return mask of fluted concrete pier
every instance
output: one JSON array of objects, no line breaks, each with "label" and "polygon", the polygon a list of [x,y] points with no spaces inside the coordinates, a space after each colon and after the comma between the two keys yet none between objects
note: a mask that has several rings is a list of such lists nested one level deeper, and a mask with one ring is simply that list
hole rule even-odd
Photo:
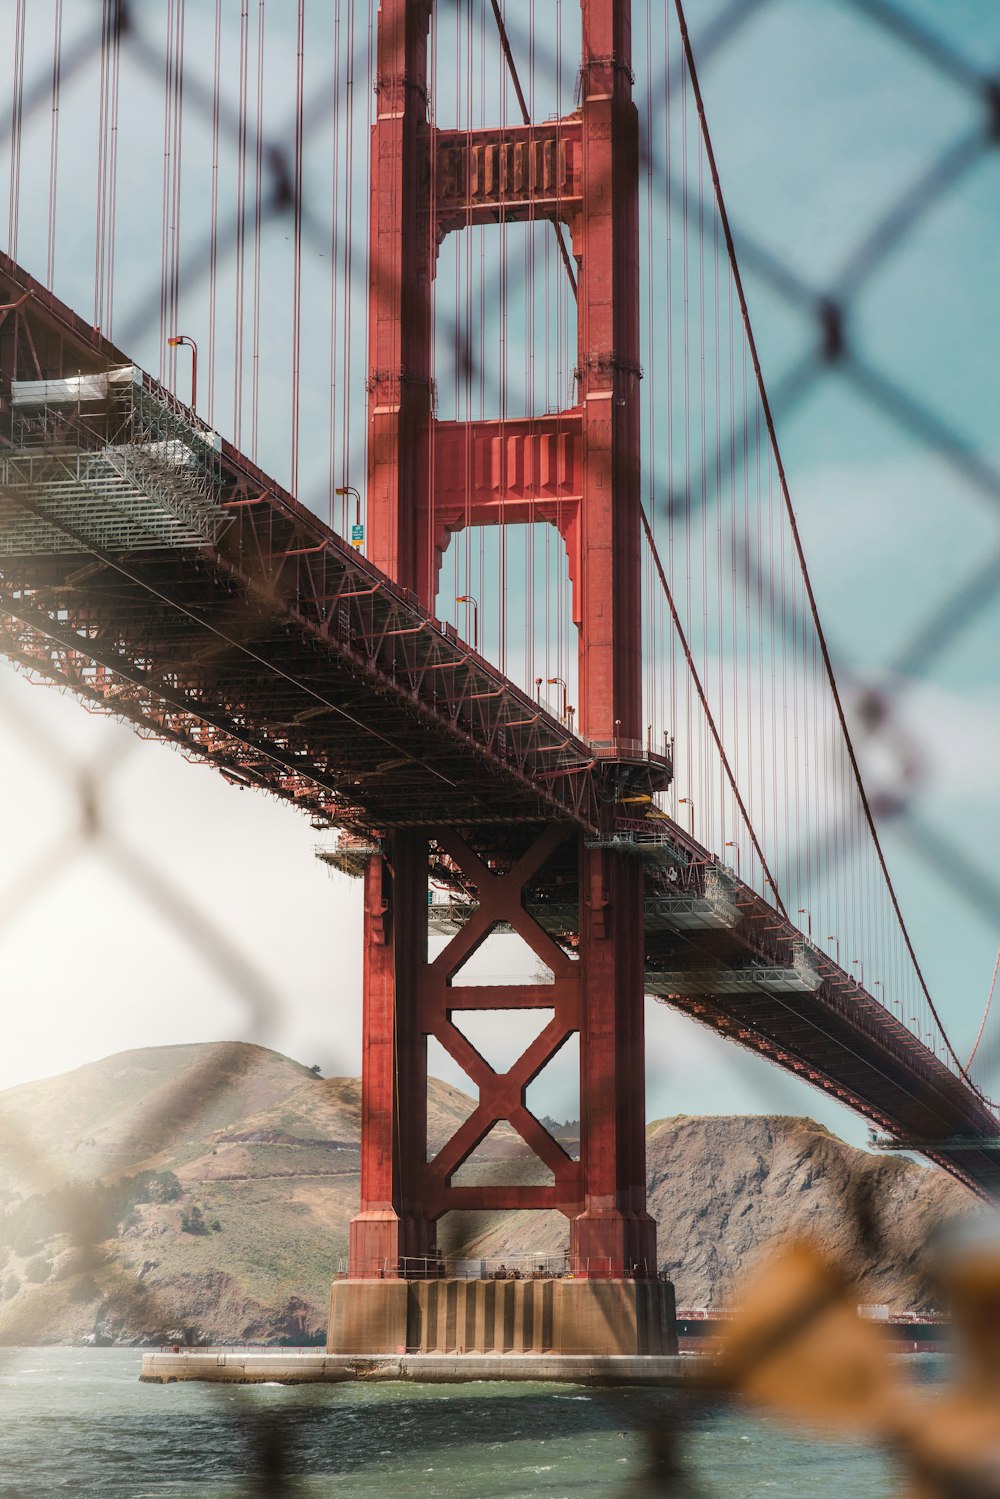
[{"label": "fluted concrete pier", "polygon": [[669,1356],[677,1353],[673,1286],[665,1281],[578,1278],[501,1280],[460,1279],[386,1280],[343,1280],[333,1283],[327,1348],[331,1354],[499,1354],[607,1356]]}]

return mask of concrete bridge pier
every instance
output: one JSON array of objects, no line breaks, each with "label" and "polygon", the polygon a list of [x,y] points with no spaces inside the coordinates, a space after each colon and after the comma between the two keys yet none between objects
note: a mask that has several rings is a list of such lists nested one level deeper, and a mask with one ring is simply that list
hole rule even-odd
[{"label": "concrete bridge pier", "polygon": [[577,1279],[503,1281],[442,1279],[417,1281],[391,1278],[383,1281],[338,1281],[331,1294],[328,1351],[338,1355],[417,1354],[548,1356],[601,1359],[627,1356],[667,1356],[677,1354],[673,1286],[661,1280]]}]

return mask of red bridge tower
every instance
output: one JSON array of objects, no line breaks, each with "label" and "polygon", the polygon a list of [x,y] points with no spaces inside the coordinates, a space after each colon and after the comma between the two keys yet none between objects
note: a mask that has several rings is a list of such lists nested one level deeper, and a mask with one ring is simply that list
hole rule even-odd
[{"label": "red bridge tower", "polygon": [[[377,114],[372,141],[368,515],[371,559],[433,611],[439,567],[450,534],[468,524],[539,521],[557,526],[567,546],[579,643],[579,732],[609,757],[635,753],[641,742],[641,675],[638,196],[638,120],[632,97],[630,0],[584,0],[580,107],[557,122],[478,130],[435,130],[427,120],[427,57],[431,0],[381,0],[378,19]],[[395,829],[366,868],[361,1211],[351,1225],[349,1282],[335,1288],[330,1346],[346,1352],[426,1343],[428,1310],[413,1311],[420,1275],[436,1254],[435,1223],[449,1209],[557,1207],[569,1218],[572,1281],[548,1286],[557,1303],[575,1297],[542,1334],[539,1309],[517,1312],[521,1332],[447,1336],[454,1345],[584,1347],[596,1352],[670,1351],[672,1293],[657,1277],[655,1224],[646,1210],[643,1012],[643,875],[638,861],[607,848],[589,847],[569,826]],[[555,415],[514,421],[442,422],[433,417],[431,287],[440,240],[471,225],[545,218],[556,220],[569,236],[578,279],[578,404]],[[581,1159],[572,1159],[525,1106],[525,1088],[575,1031],[580,1034]],[[451,1178],[498,1120],[508,1120],[552,1172],[550,1186],[460,1186]],[[479,1106],[443,1149],[427,1160],[427,1036],[435,1036],[479,1087]],[[496,1074],[453,1022],[454,1011],[543,1008],[555,1016],[507,1074]],[[453,982],[461,966],[499,923],[515,929],[555,974],[555,984],[482,988]],[[479,899],[475,914],[433,962],[427,961],[428,860],[457,872]],[[541,866],[558,867],[578,909],[578,962],[567,955],[525,907]]]}]

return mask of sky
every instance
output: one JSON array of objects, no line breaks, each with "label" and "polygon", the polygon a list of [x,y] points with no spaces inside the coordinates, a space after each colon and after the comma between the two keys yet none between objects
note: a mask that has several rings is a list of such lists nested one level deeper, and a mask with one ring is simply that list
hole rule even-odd
[{"label": "sky", "polygon": [[[127,1047],[246,1037],[333,1073],[357,1073],[360,1055],[361,898],[359,886],[316,861],[320,836],[300,814],[212,774],[2,667],[0,671],[0,988],[6,1008],[0,1087],[61,1071]],[[974,1038],[1000,932],[987,875],[1000,837],[998,607],[995,601],[952,645],[913,666],[904,653],[930,613],[1000,546],[996,502],[837,370],[777,405],[778,436],[820,605],[852,710],[863,685],[892,686],[900,706],[890,735],[864,748],[867,772],[891,780],[901,749],[917,751],[919,847],[908,824],[885,824],[886,849],[931,987],[953,1021],[959,1048]],[[760,247],[816,296],[846,273],[854,248],[935,158],[981,124],[979,99],[837,0],[769,0],[704,60],[705,98],[769,390],[787,393],[787,374],[817,347],[814,298],[780,293]],[[924,403],[987,463],[997,463],[999,162],[985,152],[849,298],[850,346],[915,403]],[[808,1113],[860,1144],[866,1127],[839,1105],[653,1002],[648,1003],[647,1079],[648,1115],[734,1111]],[[363,433],[363,294],[350,309],[356,336],[339,347],[332,380],[307,327],[301,494],[322,513],[330,480],[356,476]],[[93,116],[95,81],[83,71],[67,88],[62,110],[55,291],[89,317],[93,302],[94,137],[71,124]],[[113,334],[154,374],[160,361],[158,307],[147,298],[160,244],[122,207]],[[262,466],[288,482],[287,308],[263,307],[259,437]],[[899,9],[935,28],[971,68],[994,69],[1000,59],[1000,12],[987,0],[938,5],[910,0]],[[121,133],[122,201],[148,188],[159,206],[163,121]],[[274,118],[287,118],[295,84],[292,10],[272,9],[265,81]],[[306,165],[309,205],[345,204],[356,193],[329,140]],[[42,180],[25,198],[17,255],[36,276],[46,270],[46,192]],[[213,3],[187,0],[190,69],[210,78]],[[531,1097],[539,1112],[575,1118],[578,1103],[567,1063]],[[25,71],[30,78],[51,66],[51,16],[33,1]],[[25,129],[21,172],[47,170],[49,118],[43,110]],[[306,85],[321,82],[329,6],[311,5]],[[95,763],[101,837],[80,839],[79,781]],[[208,288],[192,276],[178,312],[185,328],[205,334]],[[183,206],[184,255],[195,258],[206,184],[193,182]],[[64,47],[94,23],[91,0],[67,0]],[[520,971],[514,938],[479,963],[484,978]],[[722,5],[691,3],[695,55]],[[954,841],[966,881],[925,846],[938,833]],[[540,115],[565,105],[572,74],[536,100]],[[367,98],[356,86],[354,149],[365,152]],[[125,72],[124,104],[142,105],[142,74]],[[235,436],[220,373],[216,425]],[[362,80],[366,22],[359,3],[354,50]],[[196,118],[187,120],[189,161],[204,159]],[[265,257],[282,255],[282,225],[265,232]],[[320,285],[319,249],[307,272],[307,306]],[[528,2],[507,5],[515,46]],[[0,33],[10,40],[15,4],[1,0]],[[487,1056],[504,1041],[504,1018],[483,1043]],[[138,6],[141,25],[154,37],[153,8]],[[440,1075],[463,1082],[451,1061],[438,1057]],[[570,0],[563,0],[567,52],[572,39]],[[333,251],[360,255],[342,236]],[[348,48],[346,4],[339,44]]]}]

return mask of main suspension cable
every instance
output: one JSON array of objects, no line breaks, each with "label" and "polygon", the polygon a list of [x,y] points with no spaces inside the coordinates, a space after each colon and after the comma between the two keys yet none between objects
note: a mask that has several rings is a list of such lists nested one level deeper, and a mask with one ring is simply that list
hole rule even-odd
[{"label": "main suspension cable", "polygon": [[765,881],[773,893],[778,910],[788,920],[788,913],[769,867],[720,734],[658,551],[653,532],[644,507],[640,505],[640,518],[653,561],[691,677],[733,794],[760,862]]},{"label": "main suspension cable", "polygon": [[1000,945],[998,945],[996,960],[981,1026],[967,1063],[967,1068],[971,1068],[972,1063],[979,1049],[985,1033],[990,1013],[1000,967]]}]

